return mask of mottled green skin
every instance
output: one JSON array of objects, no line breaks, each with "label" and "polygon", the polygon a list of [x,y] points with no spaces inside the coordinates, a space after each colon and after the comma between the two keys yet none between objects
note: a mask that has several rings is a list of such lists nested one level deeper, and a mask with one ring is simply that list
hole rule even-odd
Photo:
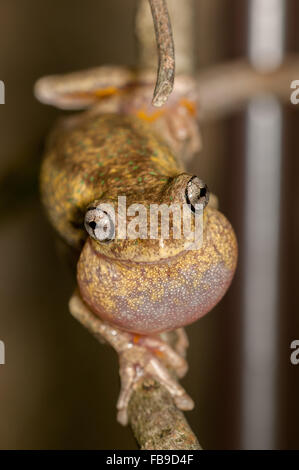
[{"label": "mottled green skin", "polygon": [[135,117],[114,114],[108,115],[91,116],[87,114],[82,116],[74,126],[63,128],[56,132],[50,142],[43,163],[41,173],[41,185],[42,199],[53,225],[67,243],[78,248],[87,235],[83,228],[83,219],[87,205],[96,199],[102,198],[114,200],[120,195],[127,195],[129,202],[155,202],[160,203],[160,193],[167,184],[170,178],[180,173],[180,166],[168,147],[152,130],[150,125]]}]

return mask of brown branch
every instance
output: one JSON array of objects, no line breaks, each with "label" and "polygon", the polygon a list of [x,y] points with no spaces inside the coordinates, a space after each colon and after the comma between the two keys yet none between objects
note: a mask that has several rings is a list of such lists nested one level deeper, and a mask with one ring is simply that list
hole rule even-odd
[{"label": "brown branch", "polygon": [[[175,63],[176,75],[183,74],[192,75],[195,68],[194,39],[194,0],[167,0],[167,4],[170,18],[174,41],[175,51]],[[138,8],[136,14],[136,31],[138,51],[138,66],[143,70],[155,69],[157,58],[154,52],[156,48],[156,43],[150,6],[148,0],[138,0]]]},{"label": "brown branch", "polygon": [[[189,426],[183,414],[175,405],[172,398],[166,389],[157,382],[146,376],[141,378],[134,391],[130,400],[128,414],[129,412],[129,422],[138,443],[142,450],[147,450],[151,449],[160,450],[200,450],[201,448],[196,437]],[[113,344],[113,338],[112,329],[98,318],[85,306],[82,309],[82,302],[78,300],[78,295],[76,292],[71,299],[69,305],[71,314],[90,332],[95,336],[98,341],[103,342],[104,338]]]},{"label": "brown branch", "polygon": [[174,46],[171,25],[167,7],[166,0],[149,0],[153,18],[155,30],[158,52],[159,61],[157,79],[152,104],[157,107],[161,107],[167,100],[173,89],[175,70],[175,65]]},{"label": "brown branch", "polygon": [[261,73],[253,68],[248,61],[242,59],[231,62],[224,63],[199,71],[196,78],[198,85],[200,119],[206,121],[222,117],[240,109],[252,98],[265,93],[271,93],[286,103],[290,103],[290,96],[292,91],[290,87],[291,82],[299,76],[299,55],[288,55],[282,65],[277,69],[270,73]]},{"label": "brown branch", "polygon": [[138,442],[142,450],[202,450],[196,437],[188,424],[184,415],[175,405],[170,395],[165,388],[153,380],[148,378],[141,381],[131,398],[129,406],[129,419],[134,435]]}]

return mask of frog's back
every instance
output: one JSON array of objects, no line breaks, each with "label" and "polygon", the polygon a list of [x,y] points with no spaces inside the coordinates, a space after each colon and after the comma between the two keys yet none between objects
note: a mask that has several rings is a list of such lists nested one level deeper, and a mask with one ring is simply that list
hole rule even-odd
[{"label": "frog's back", "polygon": [[112,197],[133,192],[143,192],[157,184],[165,184],[165,180],[178,172],[179,165],[169,148],[152,130],[150,125],[133,116],[111,114],[112,115],[88,115],[78,118],[76,124],[55,132],[48,146],[41,170],[41,185],[42,199],[52,223],[60,235],[72,246],[78,247],[86,237],[83,227],[84,212],[89,203],[102,197],[104,193]]}]

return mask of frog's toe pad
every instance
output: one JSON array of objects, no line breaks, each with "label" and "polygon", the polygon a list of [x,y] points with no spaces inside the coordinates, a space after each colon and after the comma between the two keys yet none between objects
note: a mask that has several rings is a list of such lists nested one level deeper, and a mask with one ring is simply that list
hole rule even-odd
[{"label": "frog's toe pad", "polygon": [[194,407],[194,402],[189,395],[185,394],[184,395],[175,397],[174,400],[175,403],[177,407],[178,408],[182,410],[192,410]]}]

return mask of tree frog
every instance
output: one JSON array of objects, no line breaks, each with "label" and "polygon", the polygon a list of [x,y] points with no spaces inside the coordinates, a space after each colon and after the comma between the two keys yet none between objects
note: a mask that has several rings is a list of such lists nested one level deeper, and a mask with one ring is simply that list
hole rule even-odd
[{"label": "tree frog", "polygon": [[[196,85],[189,76],[177,76],[174,91],[167,104],[159,110],[151,106],[151,93],[155,76],[150,72],[138,73],[123,67],[100,67],[92,70],[60,76],[40,78],[35,87],[35,94],[40,101],[64,109],[86,109],[61,120],[49,137],[41,170],[41,194],[49,219],[62,239],[78,253],[77,274],[78,291],[71,299],[70,307],[73,312],[79,309],[91,312],[98,321],[100,334],[116,349],[120,358],[121,391],[118,402],[118,419],[123,425],[128,422],[127,409],[132,390],[142,375],[149,374],[165,386],[180,409],[192,409],[193,401],[167,369],[170,365],[180,378],[186,373],[187,365],[184,355],[188,342],[183,328],[209,312],[221,299],[230,285],[236,267],[237,255],[237,244],[234,232],[226,217],[217,210],[216,200],[200,177],[187,173],[183,163],[200,149],[201,143],[197,126]],[[203,244],[196,249],[186,249],[186,238],[176,239],[171,231],[168,238],[141,237],[134,239],[113,237],[117,223],[101,208],[104,202],[116,207],[119,196],[125,196],[128,204],[141,204],[146,207],[155,204],[187,203],[192,217],[195,205],[200,202],[203,207]],[[170,346],[166,334],[177,329],[179,339],[175,347]],[[100,230],[104,224],[106,228],[104,239]],[[124,214],[125,221],[131,220],[128,214]]]}]

